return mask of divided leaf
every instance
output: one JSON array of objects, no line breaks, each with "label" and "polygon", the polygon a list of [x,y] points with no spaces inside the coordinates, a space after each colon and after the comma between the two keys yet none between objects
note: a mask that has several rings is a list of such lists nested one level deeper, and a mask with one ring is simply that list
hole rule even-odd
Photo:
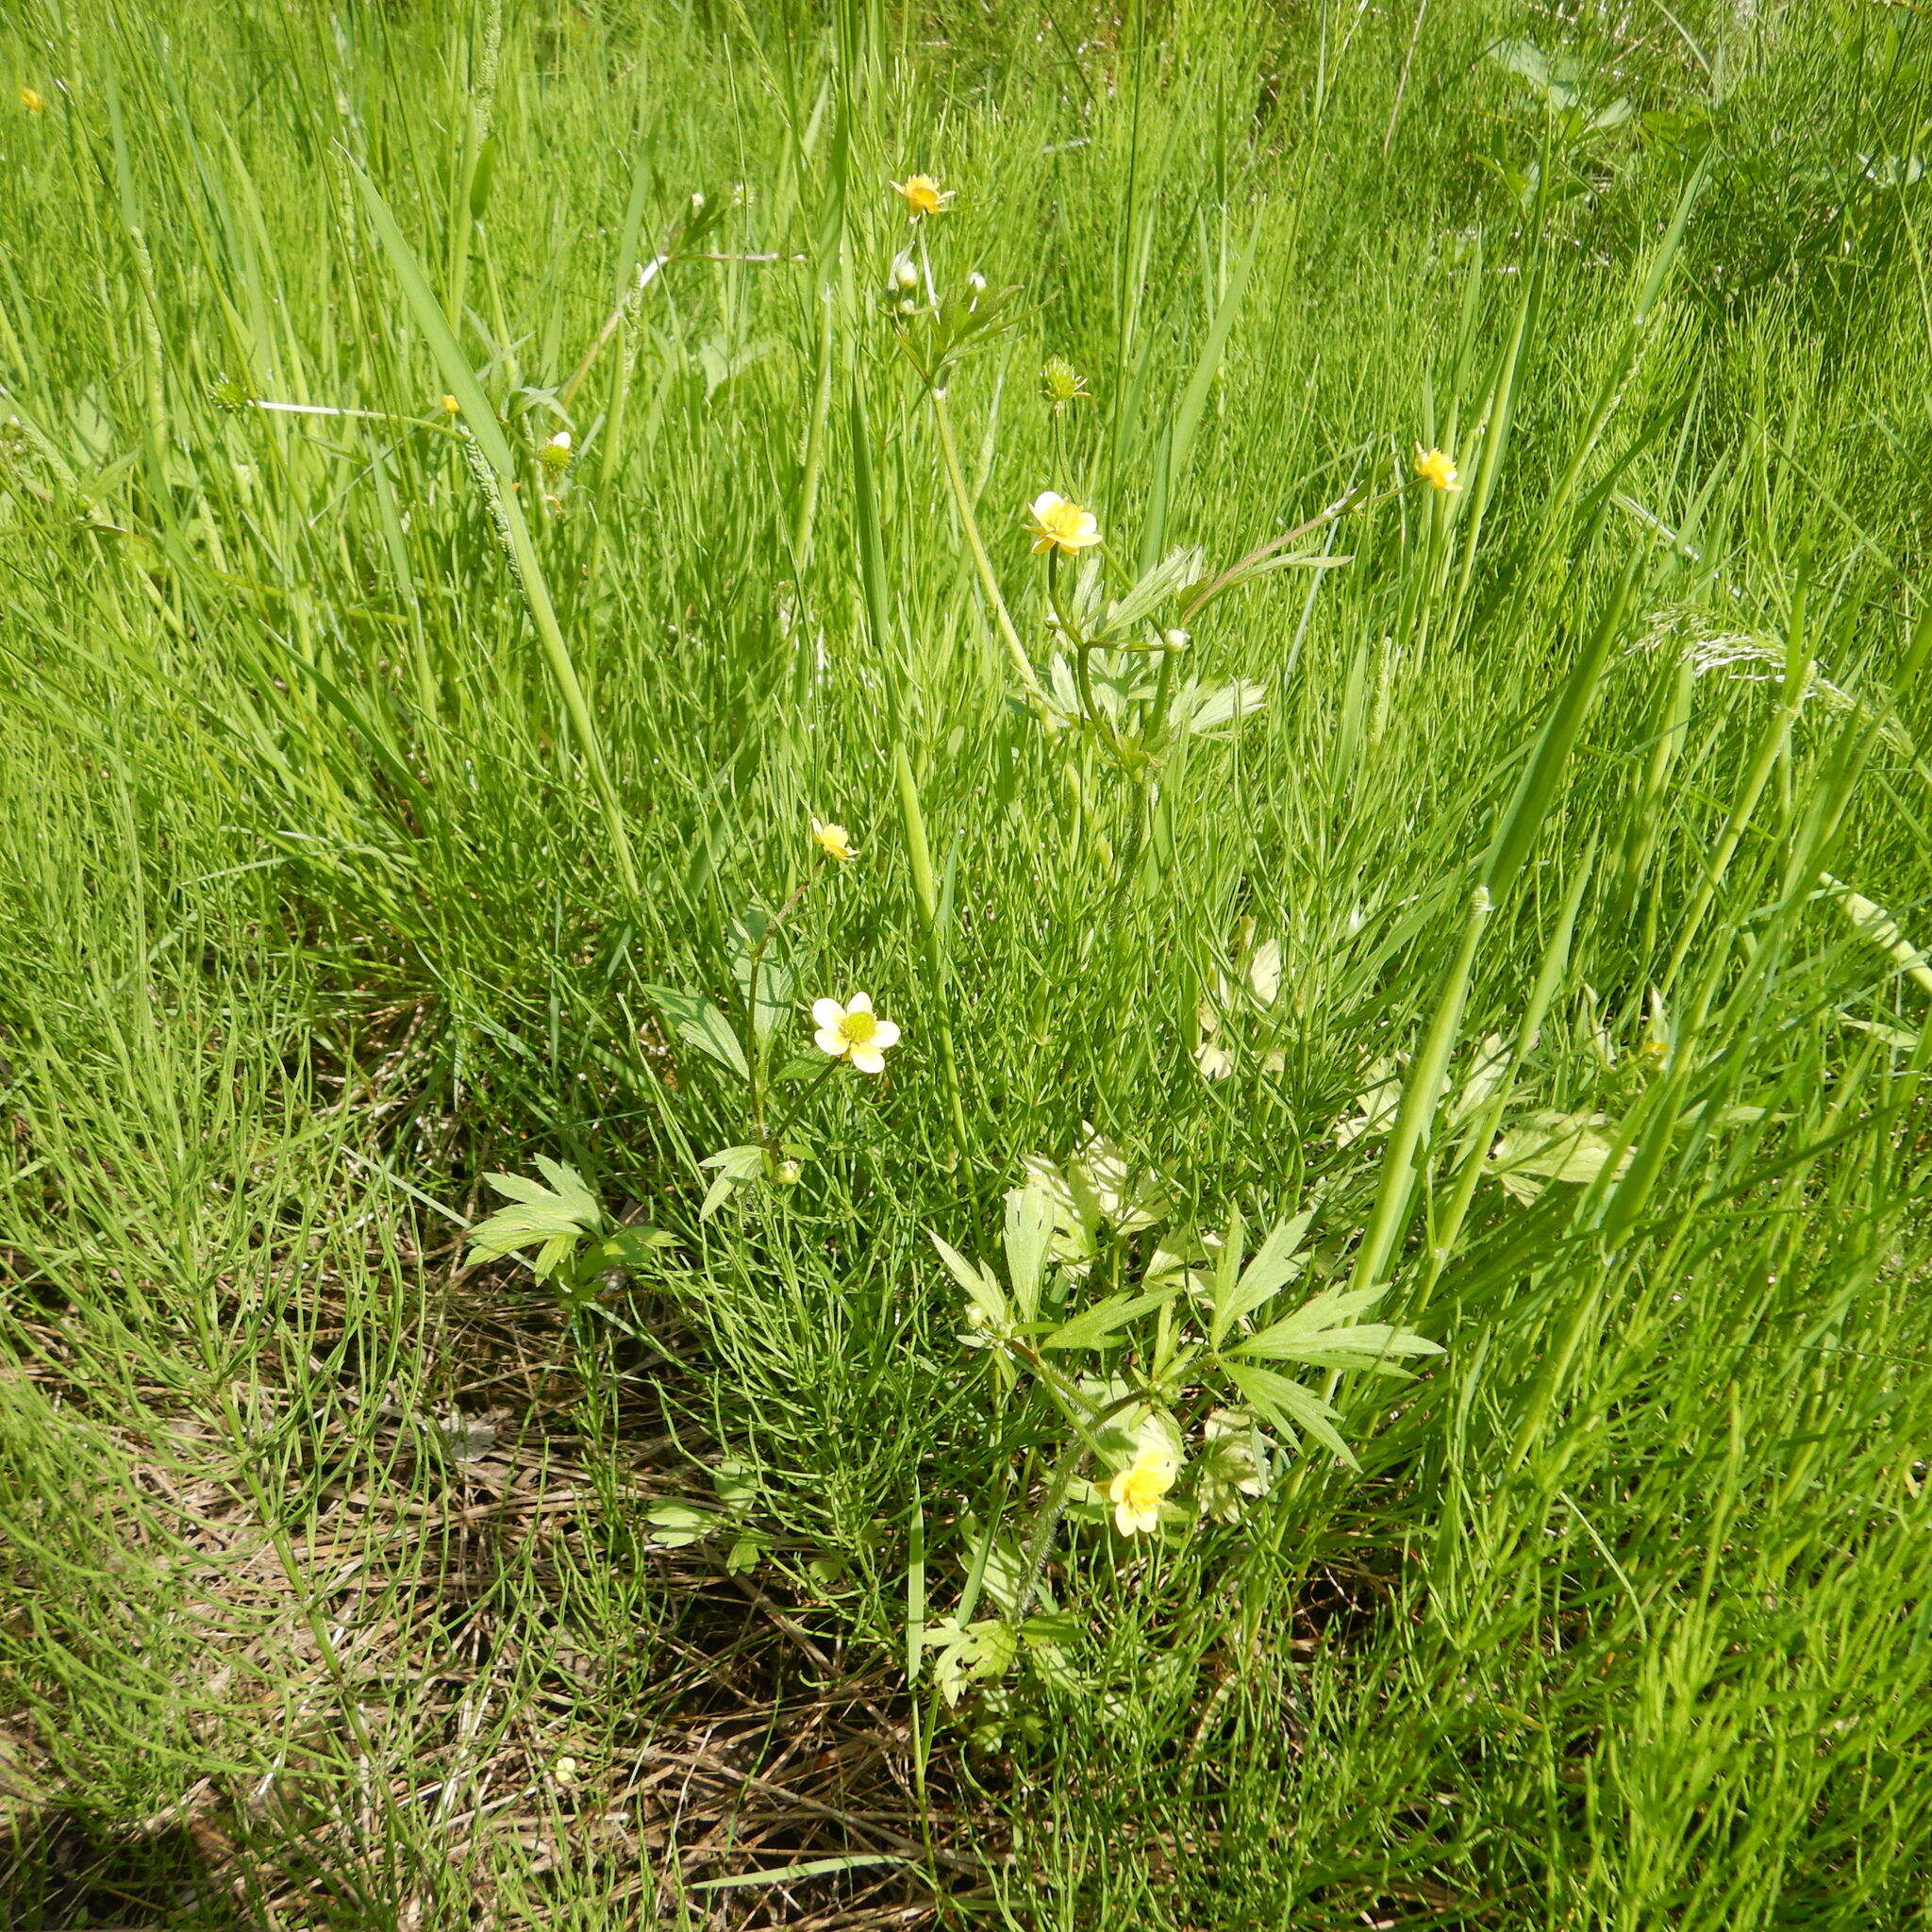
[{"label": "divided leaf", "polygon": [[1304,1431],[1332,1452],[1350,1468],[1358,1468],[1358,1462],[1336,1428],[1340,1415],[1331,1406],[1300,1384],[1274,1371],[1241,1363],[1228,1363],[1227,1374],[1256,1412],[1291,1443],[1298,1440],[1298,1431]]},{"label": "divided leaf", "polygon": [[1013,1314],[1005,1293],[991,1271],[971,1262],[936,1234],[928,1236],[940,1256],[966,1293],[978,1320],[995,1335],[1008,1334],[1013,1326]]},{"label": "divided leaf", "polygon": [[1217,1274],[1215,1303],[1211,1318],[1210,1341],[1217,1348],[1233,1325],[1267,1301],[1306,1268],[1307,1259],[1297,1253],[1313,1218],[1312,1208],[1276,1225],[1237,1280],[1225,1280],[1231,1270]]},{"label": "divided leaf", "polygon": [[1043,1338],[1039,1345],[1045,1350],[1101,1347],[1121,1329],[1141,1315],[1163,1305],[1178,1292],[1184,1281],[1175,1278],[1164,1286],[1139,1293],[1122,1293],[1110,1296],[1066,1322]]},{"label": "divided leaf", "polygon": [[510,1202],[470,1230],[468,1260],[473,1264],[502,1258],[525,1247],[538,1244],[540,1251],[532,1265],[539,1278],[548,1278],[583,1240],[598,1235],[605,1224],[600,1203],[572,1169],[539,1155],[538,1163],[552,1185],[505,1173],[485,1175],[491,1186]]},{"label": "divided leaf", "polygon": [[1149,618],[1162,602],[1199,582],[1205,574],[1205,558],[1197,547],[1177,548],[1145,573],[1126,593],[1108,608],[1100,625],[1093,632],[1094,641],[1118,638],[1144,619]]},{"label": "divided leaf", "polygon": [[1040,1292],[1047,1256],[1054,1233],[1054,1205],[1048,1190],[1036,1178],[1006,1194],[1005,1243],[1009,1281],[1023,1320],[1031,1323],[1038,1318]]},{"label": "divided leaf", "polygon": [[678,988],[655,985],[646,990],[682,1040],[718,1062],[742,1081],[750,1076],[742,1046],[723,1011],[710,1000]]}]

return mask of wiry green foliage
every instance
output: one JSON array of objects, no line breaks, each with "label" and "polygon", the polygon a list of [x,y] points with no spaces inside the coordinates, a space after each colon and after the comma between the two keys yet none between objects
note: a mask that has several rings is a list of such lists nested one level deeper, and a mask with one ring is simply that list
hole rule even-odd
[{"label": "wiry green foliage", "polygon": [[[1928,1658],[1927,802],[1925,20],[1846,0],[1543,8],[1494,0],[1241,8],[373,7],[25,0],[0,18],[0,1894],[22,1927],[836,1923],[1337,1926],[1893,1927],[1923,1917],[1932,1801],[1921,1774]],[[865,990],[906,1031],[876,1076],[816,1049],[808,1006]],[[1104,541],[1049,566],[1024,518],[1048,490],[1093,511]],[[1168,1454],[1176,1477],[1124,1532],[1110,1477]],[[891,184],[919,171],[955,192],[915,230]],[[850,827],[856,858],[825,861],[813,822]]]}]

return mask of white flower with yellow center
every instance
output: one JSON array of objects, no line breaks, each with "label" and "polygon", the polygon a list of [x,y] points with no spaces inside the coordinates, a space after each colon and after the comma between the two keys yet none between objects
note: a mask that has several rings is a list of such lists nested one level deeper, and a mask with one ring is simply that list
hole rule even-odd
[{"label": "white flower with yellow center", "polygon": [[1029,526],[1035,553],[1055,550],[1071,555],[1100,543],[1102,538],[1094,513],[1049,490],[1041,493],[1029,508]]},{"label": "white flower with yellow center", "polygon": [[874,1013],[870,994],[859,991],[845,1005],[828,997],[815,1002],[811,1009],[815,1042],[822,1051],[836,1058],[846,1058],[860,1072],[876,1074],[884,1070],[884,1054],[900,1041],[900,1028],[896,1024]]},{"label": "white flower with yellow center", "polygon": [[1134,1459],[1112,1477],[1108,1490],[1108,1500],[1113,1503],[1116,1526],[1123,1535],[1155,1532],[1158,1527],[1162,1505],[1178,1474],[1179,1460],[1165,1441],[1150,1440],[1145,1431]]}]

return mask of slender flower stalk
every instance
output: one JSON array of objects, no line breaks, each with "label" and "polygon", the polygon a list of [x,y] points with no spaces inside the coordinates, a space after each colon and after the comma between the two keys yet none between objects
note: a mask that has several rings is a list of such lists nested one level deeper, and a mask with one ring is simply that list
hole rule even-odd
[{"label": "slender flower stalk", "polygon": [[984,591],[1017,675],[1029,699],[1043,708],[1047,697],[1028,658],[998,585],[976,520],[959,458],[943,390],[936,387],[930,391],[939,432],[942,461],[965,538]]}]

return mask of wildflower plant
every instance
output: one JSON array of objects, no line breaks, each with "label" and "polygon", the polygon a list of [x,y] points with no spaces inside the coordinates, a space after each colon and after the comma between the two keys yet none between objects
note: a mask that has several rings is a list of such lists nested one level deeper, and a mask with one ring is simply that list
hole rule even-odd
[{"label": "wildflower plant", "polygon": [[536,1280],[552,1286],[574,1322],[591,1307],[611,1273],[638,1268],[656,1251],[675,1245],[675,1237],[656,1228],[621,1224],[608,1216],[592,1190],[573,1168],[540,1155],[535,1158],[541,1180],[503,1173],[487,1174],[486,1182],[508,1203],[469,1230],[467,1259],[474,1265],[535,1249],[526,1258]]},{"label": "wildflower plant", "polygon": [[[1015,1658],[1060,1522],[1125,1542],[1185,1539],[1203,1519],[1232,1524],[1268,1495],[1286,1465],[1310,1444],[1353,1468],[1333,1385],[1347,1373],[1408,1379],[1407,1362],[1441,1353],[1440,1344],[1410,1329],[1368,1319],[1387,1284],[1354,1290],[1327,1274],[1307,1243],[1313,1207],[1274,1224],[1251,1251],[1238,1208],[1210,1234],[1176,1222],[1159,1182],[1133,1182],[1117,1150],[1095,1139],[1065,1164],[1035,1157],[1024,1183],[1006,1194],[1002,1270],[971,1259],[935,1234],[932,1244],[964,1298],[962,1343],[989,1358],[989,1394],[1009,1424],[1018,1415],[1030,1446],[1025,1557],[999,1642],[982,1631],[961,1649],[969,1624],[957,1620],[942,1641],[956,1644],[952,1683],[957,1687]],[[1308,1370],[1327,1378],[1320,1391],[1298,1377]]]},{"label": "wildflower plant", "polygon": [[[861,988],[840,1000],[824,994],[805,1004],[795,964],[785,949],[788,924],[822,878],[851,864],[858,854],[845,826],[814,817],[809,820],[809,862],[804,878],[775,912],[749,906],[731,922],[724,948],[732,990],[724,998],[688,987],[659,984],[647,989],[675,1037],[719,1067],[742,1091],[747,1137],[705,1158],[700,1165],[711,1177],[699,1214],[708,1220],[739,1190],[760,1183],[791,1186],[814,1149],[798,1122],[810,1094],[842,1066],[872,1076],[885,1072],[885,1054],[900,1042],[900,1026],[874,1010],[872,994]],[[802,1020],[810,1029],[812,1051],[806,1051],[796,1029]],[[787,1104],[774,1106],[780,1090],[803,1088]]]}]

